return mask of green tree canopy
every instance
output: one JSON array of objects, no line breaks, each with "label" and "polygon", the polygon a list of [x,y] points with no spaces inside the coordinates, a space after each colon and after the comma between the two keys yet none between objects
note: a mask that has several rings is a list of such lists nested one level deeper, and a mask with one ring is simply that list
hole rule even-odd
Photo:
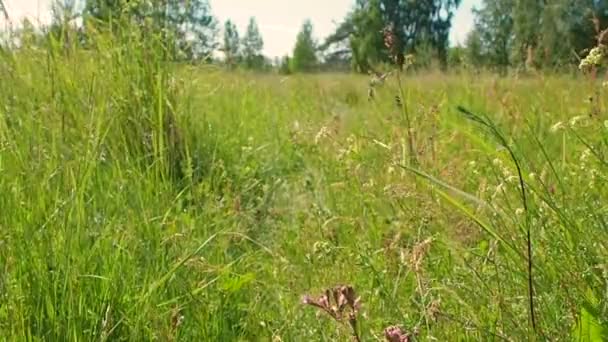
[{"label": "green tree canopy", "polygon": [[422,1],[400,0],[357,0],[354,8],[332,35],[328,37],[322,47],[324,49],[329,49],[338,44],[342,44],[347,39],[350,43],[350,55],[354,67],[361,71],[367,71],[372,63],[389,62],[389,57],[384,46],[381,31],[384,27],[392,26],[396,37],[396,50],[402,53],[414,53],[420,48],[425,49],[430,46],[443,66],[447,66],[448,40],[453,14],[461,0],[426,0]]},{"label": "green tree canopy", "polygon": [[313,26],[311,20],[306,20],[303,25],[300,32],[298,33],[291,61],[291,70],[295,72],[308,72],[313,70],[317,66],[316,45],[317,45],[313,37]]},{"label": "green tree canopy", "polygon": [[469,65],[476,66],[481,66],[485,64],[485,54],[482,47],[483,43],[479,30],[473,29],[467,36],[465,41],[466,53],[466,61]]},{"label": "green tree canopy", "polygon": [[498,67],[504,71],[511,63],[511,55],[513,48],[514,35],[512,11],[516,0],[483,0],[481,7],[473,10],[475,17],[475,25],[467,40],[467,44],[470,50],[470,61],[479,66],[486,65],[490,65]]}]

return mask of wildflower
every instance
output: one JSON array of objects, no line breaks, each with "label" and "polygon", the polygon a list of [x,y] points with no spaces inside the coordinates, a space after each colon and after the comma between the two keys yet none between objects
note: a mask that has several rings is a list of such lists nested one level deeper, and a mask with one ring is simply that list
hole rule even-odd
[{"label": "wildflower", "polygon": [[570,126],[572,127],[576,126],[578,122],[583,120],[584,118],[584,116],[574,116],[576,117],[572,117],[569,122]]},{"label": "wildflower", "polygon": [[107,337],[109,334],[109,329],[107,329],[111,327],[111,307],[108,305],[106,308],[104,317],[101,323],[101,325],[102,335],[101,333],[102,338]]},{"label": "wildflower", "polygon": [[171,318],[171,324],[172,330],[175,334],[176,333],[178,328],[181,326],[184,320],[184,316],[181,314],[179,309],[175,308],[172,313]]},{"label": "wildflower", "polygon": [[562,121],[558,122],[552,126],[551,125],[550,132],[553,133],[554,133],[560,130],[564,129],[564,125]]},{"label": "wildflower", "polygon": [[392,74],[392,71],[383,74],[379,72],[373,72],[369,71],[372,76],[369,83],[370,88],[374,88],[374,87],[383,85],[384,84],[386,79]]},{"label": "wildflower", "polygon": [[395,103],[397,107],[397,108],[401,108],[403,105],[403,103],[400,96],[398,95],[396,96],[395,97]]},{"label": "wildflower", "polygon": [[388,342],[410,342],[410,335],[402,331],[400,327],[395,326],[391,326],[391,327],[386,328],[384,332],[385,333],[385,337]]},{"label": "wildflower", "polygon": [[356,141],[356,137],[352,134],[348,136],[346,140],[348,145],[351,146],[355,145]]},{"label": "wildflower", "polygon": [[394,25],[389,25],[383,29],[384,41],[384,45],[389,51],[390,55],[393,59],[395,64],[402,70],[405,62],[405,57],[400,51],[400,42],[398,37],[394,29]]},{"label": "wildflower", "polygon": [[605,46],[600,45],[593,48],[585,58],[580,61],[579,68],[581,70],[587,70],[593,67],[597,67],[597,66],[601,65],[602,60],[605,56]]},{"label": "wildflower", "polygon": [[410,66],[414,64],[415,62],[415,55],[411,54],[409,54],[405,56],[405,62],[407,66]]},{"label": "wildflower", "polygon": [[430,248],[432,240],[433,239],[429,238],[414,246],[410,258],[409,263],[413,270],[417,273],[421,272],[422,268],[422,263]]},{"label": "wildflower", "polygon": [[501,183],[497,186],[496,186],[494,194],[491,196],[493,200],[494,199],[500,194],[504,193],[506,188],[505,184],[503,183]]},{"label": "wildflower", "polygon": [[519,216],[523,215],[524,213],[524,209],[522,208],[517,208],[515,212],[516,215]]},{"label": "wildflower", "polygon": [[592,154],[590,149],[586,148],[582,153],[580,157],[580,161],[583,163],[587,161],[591,155]]},{"label": "wildflower", "polygon": [[369,181],[368,181],[363,184],[363,188],[365,188],[367,189],[375,187],[376,184],[373,178],[370,178]]},{"label": "wildflower", "polygon": [[373,142],[377,145],[382,147],[388,150],[392,149],[391,148],[391,147],[384,143],[376,139],[373,139]]},{"label": "wildflower", "polygon": [[436,322],[438,318],[441,313],[440,307],[441,301],[438,299],[432,301],[427,310],[428,315]]},{"label": "wildflower", "polygon": [[355,315],[359,312],[361,305],[360,297],[357,297],[354,288],[348,285],[335,286],[332,290],[328,289],[319,297],[316,299],[308,295],[302,296],[302,304],[306,305],[310,305],[324,311],[337,321],[342,321],[342,320],[347,309],[350,311],[348,320],[352,323],[355,319]]},{"label": "wildflower", "polygon": [[325,138],[329,136],[330,136],[330,132],[328,128],[325,126],[323,126],[316,135],[315,138],[315,144],[319,144],[320,141]]}]

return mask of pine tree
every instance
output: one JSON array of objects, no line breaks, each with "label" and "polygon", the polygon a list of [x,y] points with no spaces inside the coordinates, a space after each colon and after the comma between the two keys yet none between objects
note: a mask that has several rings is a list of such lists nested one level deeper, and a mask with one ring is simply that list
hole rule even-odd
[{"label": "pine tree", "polygon": [[225,56],[225,62],[230,68],[234,68],[239,62],[240,56],[240,41],[239,36],[236,25],[230,20],[226,20],[224,27],[224,36],[223,47],[222,49]]},{"label": "pine tree", "polygon": [[313,70],[317,66],[316,43],[313,37],[313,26],[311,20],[306,20],[303,25],[301,31],[298,33],[291,63],[291,70],[294,72],[308,72]]},{"label": "pine tree", "polygon": [[243,55],[243,59],[246,67],[252,69],[261,69],[264,65],[264,58],[262,53],[264,45],[264,43],[261,35],[256,21],[254,17],[252,17],[249,22],[245,36],[242,41]]}]

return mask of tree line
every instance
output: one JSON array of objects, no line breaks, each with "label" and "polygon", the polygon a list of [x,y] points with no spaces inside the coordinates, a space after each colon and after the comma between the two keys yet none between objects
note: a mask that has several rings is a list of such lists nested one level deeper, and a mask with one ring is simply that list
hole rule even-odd
[{"label": "tree line", "polygon": [[448,38],[454,13],[460,4],[461,0],[357,0],[355,5],[333,34],[326,39],[322,47],[330,58],[350,64],[353,69],[365,72],[380,64],[390,62],[390,56],[379,33],[386,27],[392,27],[395,33],[398,48],[402,53],[415,55],[417,67],[427,67],[434,64],[442,69],[463,67],[478,69],[483,68],[501,72],[512,70],[556,70],[561,71],[576,67],[580,62],[598,42],[598,36],[608,25],[608,0],[481,0],[480,5],[473,9],[474,26],[463,45],[451,46]]},{"label": "tree line", "polygon": [[[18,41],[33,44],[47,44],[49,36],[57,41],[72,41],[86,48],[89,33],[100,29],[111,30],[119,30],[124,23],[132,24],[148,28],[146,32],[162,37],[166,58],[178,62],[198,62],[221,63],[230,69],[242,68],[252,70],[267,71],[274,68],[285,73],[314,70],[319,64],[319,52],[314,38],[312,21],[306,20],[302,25],[301,31],[297,36],[292,56],[286,56],[272,60],[263,54],[264,41],[255,18],[251,16],[245,34],[241,37],[234,22],[229,19],[224,22],[222,32],[220,23],[213,14],[208,0],[88,0],[84,1],[68,0],[55,0],[52,6],[52,23],[41,30],[25,18],[18,29],[13,32]],[[0,11],[8,17],[0,0]]]},{"label": "tree line", "polygon": [[560,70],[578,65],[579,61],[597,44],[598,35],[608,24],[608,0],[483,0],[480,7],[475,9],[475,26],[468,36],[464,48],[463,56],[467,63],[475,66],[493,68],[502,71],[512,68]]},{"label": "tree line", "polygon": [[[462,0],[356,0],[352,8],[337,26],[334,32],[320,42],[315,39],[313,25],[309,19],[304,22],[299,32],[291,55],[272,60],[263,55],[264,41],[255,18],[251,18],[242,38],[234,22],[228,20],[222,26],[213,15],[208,0],[86,0],[79,9],[75,0],[55,1],[53,9],[53,21],[48,31],[55,34],[65,34],[64,24],[77,17],[83,20],[77,34],[79,41],[86,45],[86,27],[104,25],[109,26],[118,19],[150,24],[162,35],[167,44],[168,57],[178,61],[202,60],[220,62],[230,69],[268,70],[273,68],[284,73],[305,71],[347,69],[365,73],[373,71],[385,64],[390,63],[395,51],[403,55],[411,54],[416,56],[415,67],[423,68],[435,65],[444,70],[454,67],[485,68],[504,72],[513,68],[538,69],[561,69],[573,66],[597,43],[597,34],[608,25],[608,0],[481,0],[481,5],[474,9],[474,26],[463,45],[450,46],[449,37],[454,13]],[[389,52],[382,31],[391,30],[394,41]]]}]

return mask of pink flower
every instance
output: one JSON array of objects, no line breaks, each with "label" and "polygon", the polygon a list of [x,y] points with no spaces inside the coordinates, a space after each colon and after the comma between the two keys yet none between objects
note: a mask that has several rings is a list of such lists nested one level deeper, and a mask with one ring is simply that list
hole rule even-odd
[{"label": "pink flower", "polygon": [[396,326],[392,326],[385,329],[385,336],[387,341],[390,342],[408,342],[410,341],[409,334],[404,333],[401,329],[401,328]]}]

